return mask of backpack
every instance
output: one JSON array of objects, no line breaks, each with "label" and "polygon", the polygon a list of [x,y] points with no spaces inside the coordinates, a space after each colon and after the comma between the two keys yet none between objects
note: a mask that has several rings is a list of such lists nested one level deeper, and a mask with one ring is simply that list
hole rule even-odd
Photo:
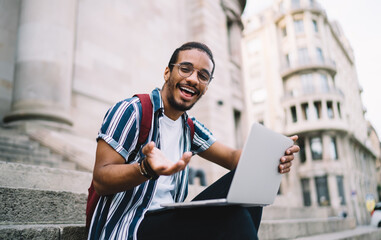
[{"label": "backpack", "polygon": [[[141,145],[145,143],[148,137],[151,127],[153,108],[151,100],[149,94],[137,94],[133,96],[139,97],[142,107],[142,117],[140,125],[140,130],[137,145],[129,157],[129,161],[133,160],[140,149]],[[88,190],[88,196],[86,210],[86,227],[87,231],[90,228],[91,220],[100,197],[96,192],[93,185],[93,180]],[[194,133],[194,124],[192,120],[188,117],[187,122],[190,128],[191,137],[191,141],[193,141]]]}]

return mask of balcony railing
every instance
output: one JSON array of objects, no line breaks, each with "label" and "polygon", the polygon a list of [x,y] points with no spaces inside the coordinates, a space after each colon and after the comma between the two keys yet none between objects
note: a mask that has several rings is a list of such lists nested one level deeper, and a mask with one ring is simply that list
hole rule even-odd
[{"label": "balcony railing", "polygon": [[317,95],[321,96],[323,94],[332,94],[340,96],[342,98],[344,98],[344,94],[342,90],[338,88],[334,87],[326,88],[322,87],[320,88],[316,88],[305,90],[303,90],[299,92],[292,91],[286,92],[282,99],[284,101],[285,101],[296,98],[306,96]]},{"label": "balcony railing", "polygon": [[283,64],[281,68],[281,74],[283,78],[303,70],[314,69],[324,69],[330,72],[330,73],[333,77],[336,73],[336,65],[334,61],[326,58],[325,59],[317,58],[304,58],[306,59],[301,59],[298,61],[294,61],[287,63]]},{"label": "balcony railing", "polygon": [[325,15],[326,15],[325,11],[319,3],[315,2],[311,3],[311,2],[301,2],[298,4],[293,4],[283,7],[283,10],[282,8],[278,8],[277,12],[275,14],[276,23],[278,21],[284,16],[288,13],[292,14],[298,12],[305,11],[309,11],[317,13],[321,13]]}]

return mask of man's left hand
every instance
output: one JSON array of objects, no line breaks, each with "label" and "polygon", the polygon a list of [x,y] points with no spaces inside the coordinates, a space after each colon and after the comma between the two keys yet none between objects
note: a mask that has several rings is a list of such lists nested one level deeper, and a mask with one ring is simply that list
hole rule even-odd
[{"label": "man's left hand", "polygon": [[[294,153],[296,153],[300,151],[300,147],[297,145],[293,145],[293,146],[289,148],[285,151],[285,155],[280,159],[280,163],[278,168],[279,172],[283,174],[288,172],[291,170],[292,162],[294,159]],[[297,134],[289,138],[294,141],[295,143],[298,138]]]}]

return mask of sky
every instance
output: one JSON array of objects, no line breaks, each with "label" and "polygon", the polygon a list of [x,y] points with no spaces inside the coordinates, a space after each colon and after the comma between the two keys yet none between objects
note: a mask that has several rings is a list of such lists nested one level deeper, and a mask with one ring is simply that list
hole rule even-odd
[{"label": "sky", "polygon": [[[370,121],[377,132],[379,138],[381,141],[381,25],[381,0],[317,0],[322,6],[326,10],[329,21],[337,20],[343,29],[344,34],[348,39],[354,51],[356,68],[360,85],[363,89],[362,98],[363,104],[367,110],[365,117]],[[272,4],[273,0],[247,0],[245,14],[254,13],[258,12],[268,7]]]}]

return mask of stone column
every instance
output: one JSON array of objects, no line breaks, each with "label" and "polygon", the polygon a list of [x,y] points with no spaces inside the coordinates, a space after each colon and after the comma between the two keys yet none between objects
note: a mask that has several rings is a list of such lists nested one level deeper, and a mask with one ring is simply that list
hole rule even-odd
[{"label": "stone column", "polygon": [[337,183],[336,175],[330,175],[332,174],[328,175],[328,186],[331,203],[331,205],[334,209],[338,210],[338,209],[341,205],[340,197],[339,195]]},{"label": "stone column", "polygon": [[70,115],[72,74],[73,64],[73,54],[75,38],[75,31],[77,0],[22,0],[21,5],[19,26],[18,45],[12,103],[12,111],[4,117],[4,122],[8,123],[19,120],[45,120],[72,125]]},{"label": "stone column", "polygon": [[233,21],[232,21],[230,26],[228,30],[229,32],[228,39],[229,37],[229,46],[230,50],[231,58],[232,61],[239,66],[241,65],[241,40],[242,36],[241,31],[242,33],[242,28],[240,20],[235,20]]}]

